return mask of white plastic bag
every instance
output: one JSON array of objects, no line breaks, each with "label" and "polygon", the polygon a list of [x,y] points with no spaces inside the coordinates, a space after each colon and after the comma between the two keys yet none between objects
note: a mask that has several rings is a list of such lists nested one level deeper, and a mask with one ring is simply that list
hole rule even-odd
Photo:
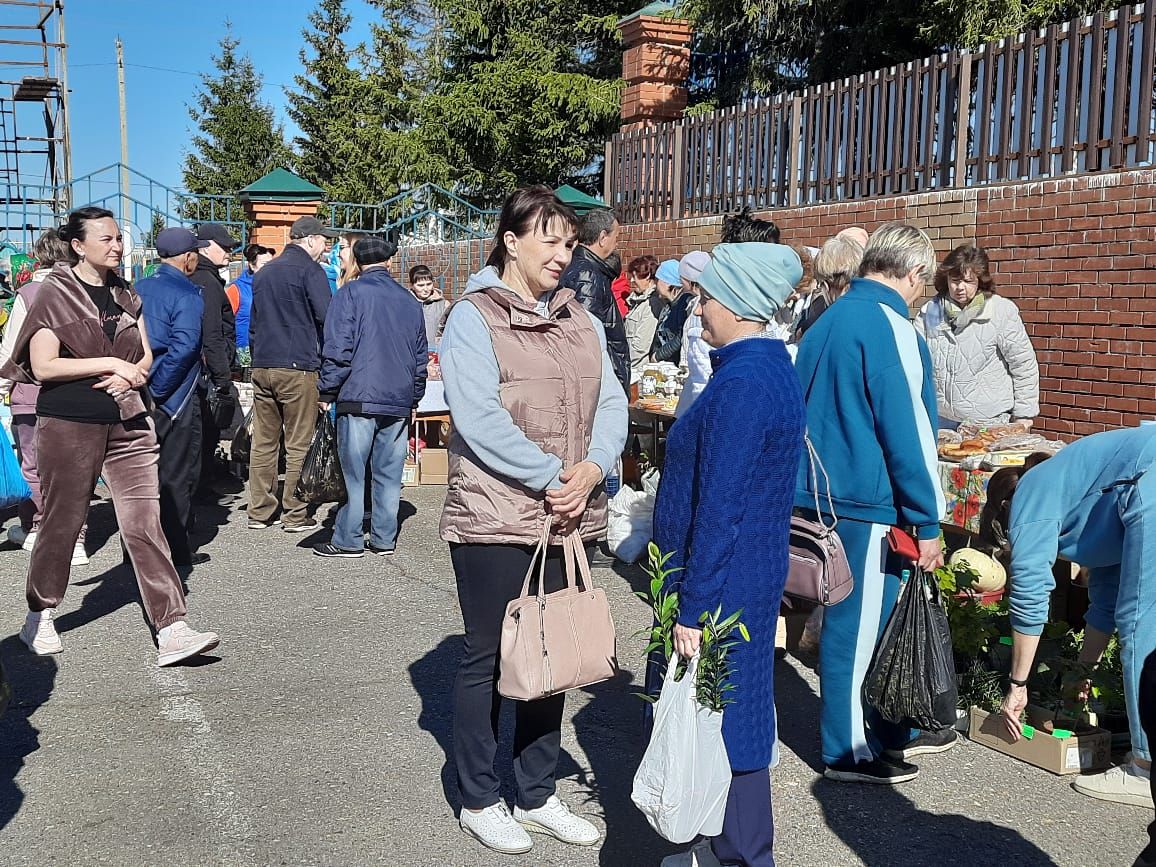
[{"label": "white plastic bag", "polygon": [[661,693],[655,709],[653,733],[633,782],[632,800],[644,814],[652,827],[665,839],[674,843],[687,843],[700,834],[711,837],[721,834],[732,774],[722,734],[723,713],[709,710],[698,703],[695,693],[698,655],[692,658],[682,679],[676,681],[677,656],[669,662]]},{"label": "white plastic bag", "polygon": [[610,553],[623,562],[633,564],[642,555],[653,535],[653,521],[654,499],[651,495],[628,488],[622,488],[609,502],[607,541]]}]

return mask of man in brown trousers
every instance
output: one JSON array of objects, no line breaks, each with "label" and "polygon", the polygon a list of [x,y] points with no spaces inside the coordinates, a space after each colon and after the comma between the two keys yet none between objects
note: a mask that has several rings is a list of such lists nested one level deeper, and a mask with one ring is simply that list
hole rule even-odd
[{"label": "man in brown trousers", "polygon": [[[249,529],[265,529],[281,523],[286,533],[310,532],[318,527],[294,493],[307,449],[314,433],[318,414],[318,384],[325,320],[331,297],[328,278],[319,264],[334,234],[314,217],[301,217],[290,228],[290,242],[281,254],[254,275],[250,328],[254,398],[252,442],[249,473],[250,501],[248,509]],[[279,443],[283,432],[287,464],[284,485],[279,504],[277,494]]]}]

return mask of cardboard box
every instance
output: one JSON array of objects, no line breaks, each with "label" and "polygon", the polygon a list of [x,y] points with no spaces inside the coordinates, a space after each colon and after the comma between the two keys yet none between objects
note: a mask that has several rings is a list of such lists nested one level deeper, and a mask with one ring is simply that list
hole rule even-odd
[{"label": "cardboard box", "polygon": [[970,708],[970,722],[968,735],[971,740],[1058,775],[1073,774],[1104,769],[1110,765],[1111,735],[1107,730],[1093,728],[1061,738],[1057,737],[1043,730],[1043,726],[1052,719],[1052,712],[1035,706],[1029,706],[1026,713],[1027,723],[1035,729],[1034,735],[1012,743],[998,714],[989,714],[976,707]]},{"label": "cardboard box", "polygon": [[417,486],[419,483],[419,467],[417,463],[407,459],[403,467],[403,474],[402,483],[403,487]]},{"label": "cardboard box", "polygon": [[426,448],[421,451],[419,459],[420,469],[420,485],[445,485],[448,481],[448,450],[439,448]]}]

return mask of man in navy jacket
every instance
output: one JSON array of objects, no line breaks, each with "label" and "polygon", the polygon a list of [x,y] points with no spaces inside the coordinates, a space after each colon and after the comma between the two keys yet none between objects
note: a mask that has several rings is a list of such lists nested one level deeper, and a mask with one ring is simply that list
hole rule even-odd
[{"label": "man in navy jacket", "polygon": [[[323,331],[331,298],[328,278],[318,262],[328,249],[328,238],[335,234],[314,217],[301,217],[290,228],[290,244],[254,276],[249,330],[254,394],[252,442],[249,473],[250,501],[248,509],[249,529],[260,530],[282,523],[286,533],[310,532],[320,526],[309,517],[306,504],[294,496],[303,462],[316,428],[318,392],[317,385]],[[284,487],[279,504],[276,494],[281,433],[284,437],[286,460]],[[278,504],[282,508],[280,522],[275,519]]]},{"label": "man in navy jacket", "polygon": [[388,263],[397,249],[392,242],[374,237],[357,240],[352,248],[362,276],[344,285],[335,296],[326,321],[322,368],[319,386],[321,408],[327,410],[336,402],[339,455],[349,497],[336,516],[332,541],[314,547],[316,555],[332,557],[361,557],[364,552],[363,522],[367,463],[370,468],[372,491],[370,551],[383,555],[393,554],[397,539],[399,506],[409,418],[426,390],[428,345],[422,304],[388,274]]},{"label": "man in navy jacket", "polygon": [[189,279],[198,265],[198,250],[209,245],[184,228],[167,228],[159,233],[154,243],[162,262],[154,275],[139,281],[134,288],[140,296],[153,359],[148,386],[156,406],[154,420],[159,445],[158,472],[160,484],[162,526],[177,569],[187,569],[208,559],[207,555],[194,553],[189,537],[191,526],[191,500],[200,479],[202,424],[200,400],[202,369],[204,303],[200,288]]}]

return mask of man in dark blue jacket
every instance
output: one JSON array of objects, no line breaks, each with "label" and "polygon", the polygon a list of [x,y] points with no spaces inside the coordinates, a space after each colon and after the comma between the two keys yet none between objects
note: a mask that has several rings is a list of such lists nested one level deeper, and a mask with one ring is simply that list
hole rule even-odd
[{"label": "man in dark blue jacket", "polygon": [[156,406],[153,414],[159,446],[158,472],[160,485],[162,527],[171,550],[174,566],[186,570],[209,559],[207,555],[194,553],[189,536],[191,525],[191,501],[200,477],[202,424],[200,400],[203,350],[202,329],[204,306],[200,288],[189,279],[198,266],[198,250],[209,245],[184,228],[166,228],[157,235],[155,245],[162,262],[154,275],[139,281],[135,287],[142,300],[143,314],[153,357],[148,386]]},{"label": "man in dark blue jacket", "polygon": [[426,391],[428,343],[422,306],[411,293],[390,276],[387,266],[397,247],[386,239],[369,237],[356,241],[352,251],[362,273],[337,292],[326,320],[322,370],[319,385],[321,408],[327,410],[336,401],[338,449],[349,497],[336,515],[332,541],[314,547],[316,555],[331,557],[361,557],[365,550],[363,526],[367,463],[370,468],[372,492],[370,551],[383,555],[393,554],[397,539],[399,506],[409,418]]},{"label": "man in dark blue jacket", "polygon": [[[331,297],[328,279],[319,262],[329,247],[327,239],[335,234],[314,217],[301,217],[291,225],[290,242],[281,253],[254,275],[249,331],[254,395],[252,441],[249,472],[250,500],[248,511],[249,529],[265,529],[282,522],[287,533],[309,532],[320,526],[308,516],[307,504],[295,497],[295,490],[317,422],[318,383],[324,327]],[[286,456],[284,487],[279,503],[276,495],[280,442],[283,432]],[[282,510],[280,522],[274,519],[279,504]]]}]

